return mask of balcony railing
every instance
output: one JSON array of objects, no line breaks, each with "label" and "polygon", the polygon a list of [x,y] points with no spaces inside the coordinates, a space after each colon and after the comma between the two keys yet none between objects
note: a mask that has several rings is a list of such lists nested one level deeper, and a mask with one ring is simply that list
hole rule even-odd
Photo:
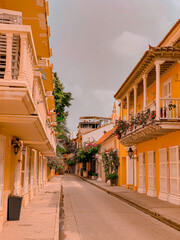
[{"label": "balcony railing", "polygon": [[5,81],[11,81],[14,83],[21,83],[25,82],[31,94],[32,94],[33,84],[33,77],[34,67],[37,63],[37,58],[32,35],[30,26],[18,25],[4,24],[0,24],[0,79],[3,79]]},{"label": "balcony railing", "polygon": [[160,112],[160,119],[163,120],[180,120],[180,98],[161,98],[160,101],[160,107],[161,105]]},{"label": "balcony railing", "polygon": [[[156,101],[154,101],[147,105],[146,110],[142,110],[138,112],[135,116],[131,116],[129,121],[123,120],[118,123],[117,121],[117,124],[119,131],[120,138],[124,137],[139,130],[140,129],[144,128],[145,126],[152,125],[155,121],[156,123]],[[157,122],[172,122],[170,121],[176,122],[180,120],[180,99],[178,98],[161,98],[160,101],[160,121]]]}]

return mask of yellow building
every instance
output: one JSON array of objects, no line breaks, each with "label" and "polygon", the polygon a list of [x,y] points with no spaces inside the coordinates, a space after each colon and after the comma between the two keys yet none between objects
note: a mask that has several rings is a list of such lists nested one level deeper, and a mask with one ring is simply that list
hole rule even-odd
[{"label": "yellow building", "polygon": [[7,200],[9,195],[23,196],[23,205],[26,205],[36,192],[41,189],[47,180],[47,169],[46,156],[51,156],[55,155],[56,149],[56,142],[54,134],[51,127],[53,121],[57,121],[54,112],[55,105],[54,98],[52,94],[53,86],[52,65],[49,60],[51,53],[49,42],[50,30],[47,24],[48,6],[48,2],[43,0],[39,1],[32,0],[28,1],[18,0],[14,1],[10,0],[5,0],[0,2],[0,231],[3,224],[7,219]]},{"label": "yellow building", "polygon": [[[180,21],[179,19],[157,47],[150,47],[145,53],[119,89],[115,95],[115,99],[119,100],[120,104],[120,114],[123,121],[122,125],[128,124],[128,129],[122,130],[120,138],[120,185],[132,186],[140,192],[176,204],[180,205],[180,114]],[[127,156],[130,146],[135,154],[131,159]]]}]

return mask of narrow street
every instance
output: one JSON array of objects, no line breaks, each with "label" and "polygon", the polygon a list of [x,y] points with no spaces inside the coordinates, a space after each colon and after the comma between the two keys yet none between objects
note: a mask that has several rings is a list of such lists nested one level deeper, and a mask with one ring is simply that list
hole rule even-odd
[{"label": "narrow street", "polygon": [[134,240],[169,240],[180,240],[180,233],[168,226],[136,209],[95,187],[75,176],[65,175],[63,182],[64,204],[64,212],[65,216],[63,229],[64,227],[64,239],[69,240]]}]

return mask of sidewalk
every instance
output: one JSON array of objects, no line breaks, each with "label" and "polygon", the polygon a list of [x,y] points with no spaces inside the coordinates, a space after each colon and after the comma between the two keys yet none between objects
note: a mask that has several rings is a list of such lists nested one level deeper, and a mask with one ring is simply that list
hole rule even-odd
[{"label": "sidewalk", "polygon": [[42,191],[38,192],[36,196],[35,195],[33,199],[26,207],[22,208],[21,213],[20,221],[8,221],[3,225],[3,230],[0,234],[0,239],[3,240],[58,240],[59,232],[59,211],[60,191],[60,187],[63,176],[56,176],[47,183]]},{"label": "sidewalk", "polygon": [[180,231],[180,207],[178,206],[165,201],[162,201],[157,198],[153,198],[146,195],[147,194],[142,194],[124,187],[118,186],[110,186],[109,184],[101,182],[95,180],[91,180],[87,178],[81,177],[84,181],[88,182],[93,185],[105,191],[109,194],[114,196],[134,207],[135,207],[144,212],[159,220]]}]

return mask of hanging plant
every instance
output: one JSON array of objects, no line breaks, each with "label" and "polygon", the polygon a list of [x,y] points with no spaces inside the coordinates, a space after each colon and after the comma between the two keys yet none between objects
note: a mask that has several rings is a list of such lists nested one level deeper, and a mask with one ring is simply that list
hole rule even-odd
[{"label": "hanging plant", "polygon": [[136,126],[142,126],[143,128],[148,124],[146,123],[151,122],[155,120],[156,116],[156,111],[150,111],[150,109],[145,110],[147,111],[143,111],[139,113],[134,117],[131,117],[131,120],[129,122],[122,120],[117,121],[116,123],[117,129],[116,128],[116,133],[118,137],[119,140],[121,137],[126,135],[128,131],[132,131],[138,127]]}]

